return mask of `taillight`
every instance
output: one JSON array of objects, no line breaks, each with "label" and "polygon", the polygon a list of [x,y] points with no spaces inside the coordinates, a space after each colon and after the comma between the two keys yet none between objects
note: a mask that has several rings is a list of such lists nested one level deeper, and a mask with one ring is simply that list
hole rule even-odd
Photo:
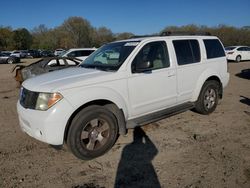
[{"label": "taillight", "polygon": [[226,54],[233,54],[235,52],[229,52]]}]

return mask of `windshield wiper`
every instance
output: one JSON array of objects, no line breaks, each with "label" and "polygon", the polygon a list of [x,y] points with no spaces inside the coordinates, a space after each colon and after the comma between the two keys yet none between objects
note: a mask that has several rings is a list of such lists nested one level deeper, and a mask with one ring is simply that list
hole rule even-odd
[{"label": "windshield wiper", "polygon": [[110,67],[106,66],[102,66],[98,65],[90,64],[87,65],[86,63],[85,65],[81,65],[82,68],[86,68],[99,70],[104,71],[116,71]]}]

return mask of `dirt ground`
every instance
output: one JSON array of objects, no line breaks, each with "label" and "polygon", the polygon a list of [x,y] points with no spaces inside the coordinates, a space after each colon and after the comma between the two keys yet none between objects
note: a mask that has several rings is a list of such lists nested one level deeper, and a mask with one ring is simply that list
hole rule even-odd
[{"label": "dirt ground", "polygon": [[250,68],[250,62],[242,62],[238,64],[233,62],[228,64],[231,77],[229,85],[225,90],[224,97],[214,113],[208,116],[200,115],[194,112],[190,111],[145,126],[141,129],[130,130],[126,136],[121,136],[111,150],[101,157],[90,161],[83,161],[76,158],[64,146],[62,150],[57,150],[46,144],[38,141],[25,134],[20,130],[16,110],[16,104],[19,92],[10,72],[14,65],[0,65],[0,187],[74,187],[78,188],[95,187],[171,187],[192,188],[196,187],[217,188],[227,187],[232,188],[243,187],[250,188],[250,75],[239,74],[242,70]]}]

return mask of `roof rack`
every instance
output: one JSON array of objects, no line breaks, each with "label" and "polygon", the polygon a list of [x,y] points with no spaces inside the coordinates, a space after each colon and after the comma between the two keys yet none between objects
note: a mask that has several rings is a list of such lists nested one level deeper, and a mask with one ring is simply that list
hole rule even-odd
[{"label": "roof rack", "polygon": [[162,36],[160,35],[135,35],[130,37],[131,38],[140,38],[153,37]]},{"label": "roof rack", "polygon": [[199,32],[195,31],[197,32],[183,31],[165,31],[161,33],[157,35],[158,34],[154,35],[137,35],[129,37],[131,38],[139,38],[152,37],[167,36],[185,36],[189,35],[194,36],[211,36],[211,33],[207,32],[203,32],[197,31]]},{"label": "roof rack", "polygon": [[211,36],[211,33],[207,32],[197,31],[192,32],[190,31],[164,31],[159,35],[162,36],[179,36],[188,35],[192,35],[207,36]]}]

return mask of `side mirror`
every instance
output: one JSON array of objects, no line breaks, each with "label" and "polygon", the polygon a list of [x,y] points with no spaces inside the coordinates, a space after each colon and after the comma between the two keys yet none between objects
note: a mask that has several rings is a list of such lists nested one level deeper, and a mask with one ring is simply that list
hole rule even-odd
[{"label": "side mirror", "polygon": [[149,61],[144,61],[146,62],[141,62],[137,64],[136,63],[135,72],[140,73],[141,72],[150,71],[153,67],[153,63]]}]

